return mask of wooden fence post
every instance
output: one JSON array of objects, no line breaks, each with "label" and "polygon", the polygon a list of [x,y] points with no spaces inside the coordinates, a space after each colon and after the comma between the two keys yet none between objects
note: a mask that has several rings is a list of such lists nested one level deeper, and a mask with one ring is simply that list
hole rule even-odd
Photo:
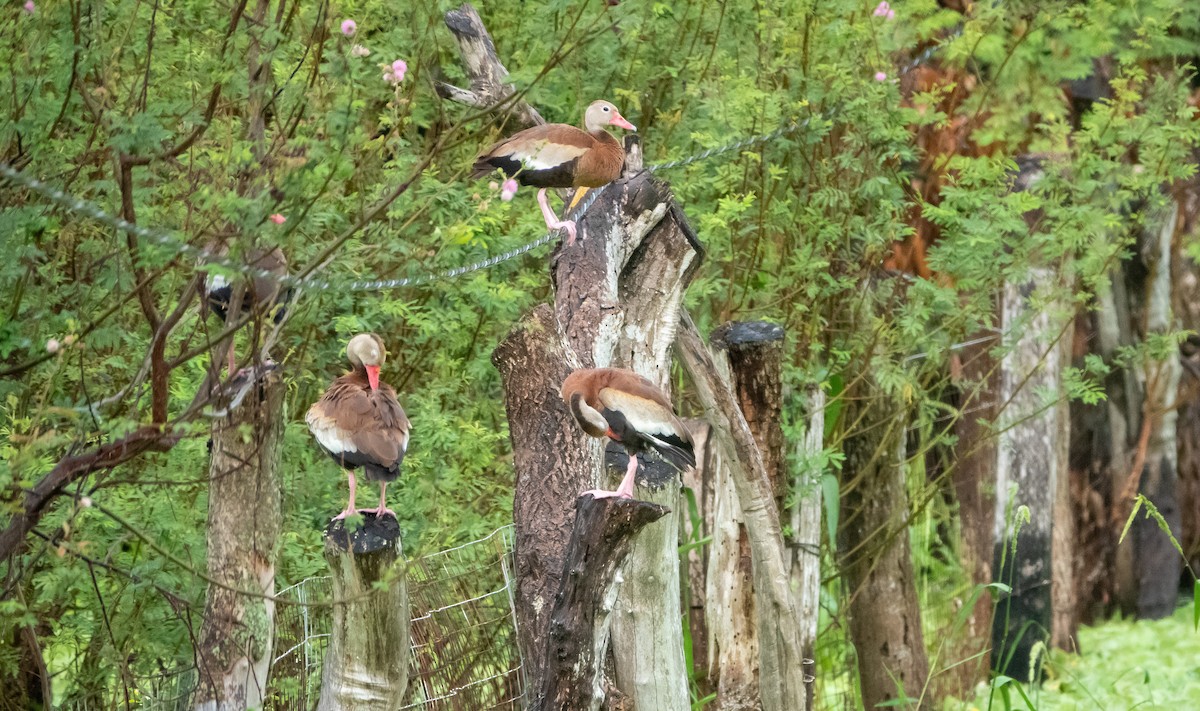
[{"label": "wooden fence post", "polygon": [[[329,645],[326,652],[318,711],[337,711],[351,709],[366,711],[395,711],[405,697],[410,663],[410,614],[404,569],[399,525],[394,517],[366,514],[363,526],[352,533],[347,531],[342,520],[333,521],[326,527],[324,553],[331,570],[334,605]],[[373,589],[376,583],[384,580],[388,583],[384,590]]]}]

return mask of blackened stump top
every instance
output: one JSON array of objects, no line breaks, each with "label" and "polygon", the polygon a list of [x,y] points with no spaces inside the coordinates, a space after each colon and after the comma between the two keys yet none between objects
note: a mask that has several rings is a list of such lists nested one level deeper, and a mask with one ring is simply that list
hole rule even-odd
[{"label": "blackened stump top", "polygon": [[353,544],[353,553],[357,555],[372,553],[387,549],[394,548],[401,534],[397,519],[391,515],[377,516],[372,513],[362,513],[363,521],[362,526],[352,532],[347,531],[344,520],[333,520],[327,526],[324,533],[325,540],[345,552]]},{"label": "blackened stump top", "polygon": [[784,337],[784,330],[780,325],[764,321],[754,321],[752,322],[728,322],[715,329],[710,338],[712,345],[718,349],[727,350],[733,348],[782,341]]}]

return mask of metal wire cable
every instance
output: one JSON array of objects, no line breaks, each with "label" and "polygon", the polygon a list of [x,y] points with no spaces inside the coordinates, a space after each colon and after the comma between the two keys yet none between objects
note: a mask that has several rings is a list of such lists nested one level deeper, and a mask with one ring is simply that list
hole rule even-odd
[{"label": "metal wire cable", "polygon": [[[186,255],[206,264],[214,265],[255,278],[260,278],[283,285],[315,290],[378,291],[430,284],[489,268],[528,253],[558,239],[559,230],[548,232],[540,238],[505,252],[471,264],[412,277],[376,280],[331,280],[289,275],[281,276],[253,266],[237,262],[208,248],[195,247],[173,231],[155,229],[131,223],[119,217],[111,215],[94,203],[71,195],[29,175],[5,162],[0,162],[0,178],[24,187],[72,213],[80,214],[145,241],[173,250],[176,255]],[[831,110],[819,115],[788,123],[768,133],[747,137],[731,143],[708,149],[687,157],[647,166],[646,171],[653,173],[683,167],[715,157],[770,143],[808,127],[815,121],[824,121],[832,118],[835,112]],[[929,59],[943,45],[937,44],[929,47],[899,70],[899,75],[904,75]],[[601,187],[590,191],[574,213],[572,219],[579,220],[605,190]]]}]

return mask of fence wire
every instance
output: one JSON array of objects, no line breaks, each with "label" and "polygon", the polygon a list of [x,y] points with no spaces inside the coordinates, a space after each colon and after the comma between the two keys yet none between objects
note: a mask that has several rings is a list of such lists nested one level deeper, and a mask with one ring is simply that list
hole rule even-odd
[{"label": "fence wire", "polygon": [[[523,708],[525,685],[517,641],[512,592],[513,527],[509,524],[478,540],[410,561],[407,573],[408,596],[411,613],[411,664],[407,694],[400,708],[404,711],[516,711]],[[311,711],[318,702],[324,657],[330,635],[332,611],[331,607],[282,604],[276,606],[274,657],[269,674],[264,711]],[[144,711],[190,711],[189,699],[197,681],[196,667],[190,665],[162,675],[134,679],[130,699]],[[332,585],[329,577],[314,577],[278,591],[277,598],[303,603],[332,598]],[[98,711],[115,707],[111,704],[75,702],[59,707],[67,711]]]}]

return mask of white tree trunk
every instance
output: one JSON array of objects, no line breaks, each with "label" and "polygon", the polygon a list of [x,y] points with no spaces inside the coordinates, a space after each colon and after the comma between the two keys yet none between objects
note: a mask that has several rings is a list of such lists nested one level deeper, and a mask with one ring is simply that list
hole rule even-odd
[{"label": "white tree trunk", "polygon": [[[1012,593],[1000,601],[993,627],[993,667],[1022,681],[1037,673],[1034,658],[1040,643],[1048,643],[1054,622],[1054,598],[1070,594],[1069,564],[1054,566],[1054,527],[1067,525],[1070,521],[1054,521],[1061,512],[1058,500],[1066,494],[1069,417],[1063,385],[1063,370],[1069,363],[1071,313],[1062,302],[1039,303],[1038,285],[1055,285],[1059,279],[1053,270],[1042,268],[1032,270],[1026,283],[1006,285],[1002,306],[1002,332],[1007,335],[1006,353],[1001,362],[1000,403],[1008,403],[1003,409],[998,450],[996,505],[996,580],[1012,587]],[[1029,513],[1029,522],[1019,523],[1012,513],[1025,506]],[[1059,533],[1060,545],[1070,540]]]}]

